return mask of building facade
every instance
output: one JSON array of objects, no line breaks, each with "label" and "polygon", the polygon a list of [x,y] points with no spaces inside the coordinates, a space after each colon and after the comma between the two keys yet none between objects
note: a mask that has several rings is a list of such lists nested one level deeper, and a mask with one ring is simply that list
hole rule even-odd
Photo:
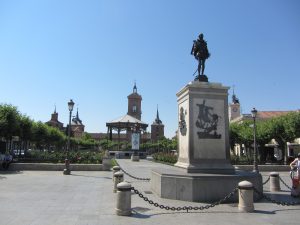
[{"label": "building facade", "polygon": [[[115,120],[105,123],[108,129],[106,137],[107,137],[111,140],[118,141],[118,140],[122,141],[126,141],[131,142],[131,136],[132,132],[136,131],[137,128],[140,133],[141,143],[151,141],[156,141],[164,136],[164,126],[161,120],[160,121],[158,110],[157,111],[156,119],[151,126],[151,134],[146,131],[148,124],[142,121],[142,96],[138,93],[136,83],[135,83],[131,94],[127,96],[128,102],[128,110],[126,115],[122,116]],[[112,133],[113,130],[117,132],[117,134]],[[100,135],[92,134],[95,136],[102,136]]]},{"label": "building facade", "polygon": [[155,142],[164,137],[164,125],[160,119],[159,116],[158,108],[157,107],[157,112],[156,117],[154,121],[151,126],[151,140]]},{"label": "building facade", "polygon": [[[76,138],[80,138],[83,136],[85,127],[82,121],[79,117],[78,108],[77,111],[76,116],[72,118],[71,125],[71,136],[75,137]],[[51,114],[51,119],[44,124],[46,124],[50,126],[55,127],[64,132],[67,134],[68,128],[69,127],[68,123],[66,127],[62,126],[64,125],[58,119],[58,114],[56,111],[56,106],[54,112],[54,113]]]},{"label": "building facade", "polygon": [[56,111],[56,106],[55,109],[53,113],[51,115],[51,119],[45,123],[47,124],[47,125],[58,128],[59,130],[64,131],[64,128],[63,123],[61,123],[58,119],[58,113]]},{"label": "building facade", "polygon": [[136,84],[135,82],[133,89],[133,92],[127,97],[128,99],[128,110],[127,114],[139,120],[141,120],[141,113],[142,115],[141,106],[142,96],[137,93],[137,89]]},{"label": "building facade", "polygon": [[71,131],[72,135],[76,138],[81,138],[83,136],[84,132],[84,128],[85,128],[84,124],[83,124],[81,119],[79,117],[78,109],[77,107],[77,112],[75,117],[73,119],[72,117],[71,127]]}]

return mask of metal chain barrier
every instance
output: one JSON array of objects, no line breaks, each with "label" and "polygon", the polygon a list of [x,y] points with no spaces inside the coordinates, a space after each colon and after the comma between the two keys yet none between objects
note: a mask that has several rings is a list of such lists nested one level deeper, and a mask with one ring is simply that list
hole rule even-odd
[{"label": "metal chain barrier", "polygon": [[162,209],[174,211],[188,211],[186,212],[193,210],[203,210],[211,208],[222,203],[226,201],[234,195],[238,190],[237,186],[232,192],[231,192],[222,199],[211,204],[208,204],[204,206],[199,206],[195,207],[191,206],[177,207],[173,207],[167,206],[160,204],[154,202],[146,197],[139,191],[133,187],[131,189],[133,190],[135,194],[136,194],[145,201],[149,203],[149,204],[159,208]]},{"label": "metal chain barrier", "polygon": [[300,205],[300,202],[287,202],[279,201],[272,199],[271,198],[267,196],[263,193],[259,191],[254,187],[253,186],[254,192],[255,192],[260,196],[268,201],[278,205],[287,206],[289,206]]},{"label": "metal chain barrier", "polygon": [[280,176],[279,177],[280,181],[290,190],[292,190],[292,188],[288,186]]},{"label": "metal chain barrier", "polygon": [[268,183],[270,179],[270,176],[269,176],[266,181],[261,184],[264,185]]},{"label": "metal chain barrier", "polygon": [[141,178],[134,176],[130,174],[121,167],[116,160],[115,161],[118,167],[119,165],[121,171],[122,170],[125,174],[134,179],[139,180],[148,181],[149,183],[150,179],[151,178]]}]

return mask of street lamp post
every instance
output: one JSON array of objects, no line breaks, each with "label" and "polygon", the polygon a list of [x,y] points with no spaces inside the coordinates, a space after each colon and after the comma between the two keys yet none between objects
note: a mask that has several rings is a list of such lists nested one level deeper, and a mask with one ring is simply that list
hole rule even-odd
[{"label": "street lamp post", "polygon": [[139,153],[138,153],[140,142],[140,127],[138,123],[136,123],[133,128],[132,131],[132,145],[133,153],[131,157],[131,160],[134,161],[139,161]]},{"label": "street lamp post", "polygon": [[254,158],[253,165],[253,172],[258,173],[259,173],[259,171],[257,161],[257,151],[256,134],[256,121],[257,111],[254,107],[253,110],[252,109],[251,113],[253,120],[253,137],[254,141],[253,145],[254,149],[254,155],[253,153]]},{"label": "street lamp post", "polygon": [[71,120],[73,108],[75,103],[74,103],[72,99],[68,102],[69,115],[69,119],[68,134],[67,147],[65,163],[65,168],[63,172],[64,175],[70,175],[71,171],[70,170],[69,151],[70,151],[70,143],[71,127]]},{"label": "street lamp post", "polygon": [[158,145],[157,150],[158,153],[160,149],[159,148],[159,136],[158,131],[156,136],[157,136],[156,142],[157,140],[157,147]]}]

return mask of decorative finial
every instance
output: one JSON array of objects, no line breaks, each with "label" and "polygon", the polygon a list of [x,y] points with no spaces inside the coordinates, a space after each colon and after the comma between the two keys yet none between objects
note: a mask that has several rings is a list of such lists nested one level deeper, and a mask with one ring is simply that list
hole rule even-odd
[{"label": "decorative finial", "polygon": [[133,93],[137,93],[136,81],[134,81]]},{"label": "decorative finial", "polygon": [[158,103],[157,106],[157,113],[155,121],[157,124],[161,124],[162,122],[159,117],[158,107]]}]

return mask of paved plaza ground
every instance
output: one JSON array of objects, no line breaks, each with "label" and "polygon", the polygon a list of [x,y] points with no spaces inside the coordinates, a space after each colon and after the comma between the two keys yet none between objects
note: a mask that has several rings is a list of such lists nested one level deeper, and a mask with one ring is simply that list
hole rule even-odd
[{"label": "paved plaza ground", "polygon": [[[215,224],[219,225],[234,224],[299,224],[300,218],[300,206],[280,206],[263,200],[255,204],[255,212],[251,213],[242,213],[238,212],[237,203],[231,204],[223,204],[203,211],[185,212],[176,212],[163,210],[150,205],[135,194],[132,194],[132,202],[133,214],[130,218],[115,215],[116,196],[113,192],[112,176],[112,172],[106,171],[75,171],[69,176],[64,176],[62,172],[54,171],[0,171],[0,225],[92,225],[100,224],[104,225],[109,224],[117,225],[136,224],[178,224],[182,225],[203,224]],[[178,207],[179,206],[198,206],[207,205],[204,203],[195,203],[166,199],[162,199],[150,192],[150,182],[135,180],[125,175],[125,180],[131,183],[137,189],[150,199],[161,204]],[[133,175],[146,178],[150,177],[151,169],[159,167],[170,167],[168,166],[146,160],[138,162],[132,162],[127,159],[118,159],[118,163],[126,170]],[[264,192],[270,197],[285,201],[300,201],[300,199],[291,198],[289,190],[281,183],[282,191],[271,195],[268,191],[269,183],[264,186]],[[288,172],[280,172],[281,177],[286,183],[291,184]],[[263,172],[263,182],[267,179],[269,173]]]}]

